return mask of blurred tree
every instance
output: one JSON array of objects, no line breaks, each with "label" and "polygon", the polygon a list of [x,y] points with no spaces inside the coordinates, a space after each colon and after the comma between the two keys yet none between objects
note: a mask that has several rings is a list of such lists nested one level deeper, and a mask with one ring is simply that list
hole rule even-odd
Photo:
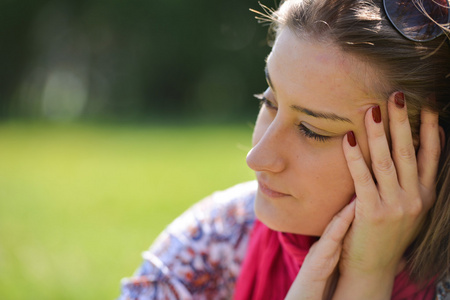
[{"label": "blurred tree", "polygon": [[260,92],[264,87],[264,58],[270,49],[266,46],[266,28],[261,28],[248,8],[258,8],[258,3],[254,0],[207,1],[155,0],[150,1],[136,0],[125,1],[121,0],[30,0],[26,1],[2,0],[0,7],[0,59],[2,67],[0,71],[0,118],[19,116],[68,120],[81,117],[112,117],[122,119],[142,119],[165,116],[228,119],[255,113],[255,101],[250,100],[253,93]]}]

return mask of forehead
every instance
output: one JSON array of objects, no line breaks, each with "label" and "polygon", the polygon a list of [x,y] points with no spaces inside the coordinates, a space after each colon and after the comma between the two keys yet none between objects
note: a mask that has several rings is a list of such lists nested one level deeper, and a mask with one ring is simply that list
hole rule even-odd
[{"label": "forehead", "polygon": [[334,46],[326,43],[313,41],[298,37],[290,30],[286,28],[281,31],[276,40],[272,51],[267,60],[267,69],[277,95],[282,94],[290,99],[294,99],[300,96],[309,99],[308,104],[312,107],[333,110],[343,110],[343,107],[361,107],[378,102],[380,98],[374,91],[376,71],[351,55],[344,53]]}]

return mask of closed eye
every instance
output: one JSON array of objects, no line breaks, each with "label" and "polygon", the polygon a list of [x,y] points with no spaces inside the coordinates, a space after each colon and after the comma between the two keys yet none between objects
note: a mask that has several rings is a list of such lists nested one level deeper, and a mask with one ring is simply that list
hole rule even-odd
[{"label": "closed eye", "polygon": [[316,140],[316,141],[325,142],[331,138],[330,136],[326,136],[318,134],[314,132],[305,126],[304,124],[300,123],[298,126],[298,127],[300,131],[305,137]]},{"label": "closed eye", "polygon": [[260,104],[260,106],[264,106],[268,108],[268,109],[277,110],[278,110],[278,107],[277,107],[269,100],[261,93],[262,94],[255,94],[254,97],[259,100]]},{"label": "closed eye", "polygon": [[[321,142],[325,142],[333,137],[318,134],[307,127],[302,123],[301,123],[297,125],[299,129],[303,136],[310,139]],[[278,107],[271,101],[265,97],[263,93],[259,94],[255,94],[254,97],[259,100],[261,108],[264,105],[267,109],[277,111]]]}]

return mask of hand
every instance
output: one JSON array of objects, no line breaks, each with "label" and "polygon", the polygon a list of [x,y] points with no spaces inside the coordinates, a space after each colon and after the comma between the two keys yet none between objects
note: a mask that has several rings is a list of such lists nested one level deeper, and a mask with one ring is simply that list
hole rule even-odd
[{"label": "hand", "polygon": [[336,267],[340,257],[344,237],[354,217],[355,203],[352,201],[337,214],[328,225],[320,239],[312,246],[305,259],[301,269],[284,300],[315,300],[328,299],[334,290],[337,277]]},{"label": "hand", "polygon": [[[352,227],[345,239],[339,268],[341,275],[335,297],[345,299],[355,299],[355,287],[365,287],[361,295],[371,299],[390,299],[394,279],[406,248],[411,244],[423,223],[426,213],[435,201],[435,183],[440,151],[438,115],[423,109],[421,113],[420,146],[416,159],[406,107],[396,104],[395,97],[403,97],[402,93],[392,93],[388,102],[389,129],[392,142],[392,156],[390,150],[383,123],[374,121],[373,114],[377,114],[377,108],[371,107],[366,114],[365,121],[373,173],[375,180],[365,162],[358,145],[351,147],[346,136],[343,142],[343,148],[355,186],[356,200],[355,218]],[[346,286],[350,287],[353,296],[346,294]]]}]

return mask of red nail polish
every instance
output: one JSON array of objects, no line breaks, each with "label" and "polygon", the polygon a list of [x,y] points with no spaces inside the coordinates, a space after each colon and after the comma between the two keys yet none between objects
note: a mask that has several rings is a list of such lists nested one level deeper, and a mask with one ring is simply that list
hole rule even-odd
[{"label": "red nail polish", "polygon": [[349,143],[351,147],[355,147],[356,145],[356,139],[353,131],[349,131],[347,134],[347,138],[348,142]]},{"label": "red nail polish", "polygon": [[380,123],[381,121],[381,111],[379,106],[377,105],[372,108],[372,116],[375,123]]},{"label": "red nail polish", "polygon": [[403,108],[405,106],[405,102],[404,93],[402,92],[397,92],[394,97],[395,103],[396,104],[398,108]]}]

